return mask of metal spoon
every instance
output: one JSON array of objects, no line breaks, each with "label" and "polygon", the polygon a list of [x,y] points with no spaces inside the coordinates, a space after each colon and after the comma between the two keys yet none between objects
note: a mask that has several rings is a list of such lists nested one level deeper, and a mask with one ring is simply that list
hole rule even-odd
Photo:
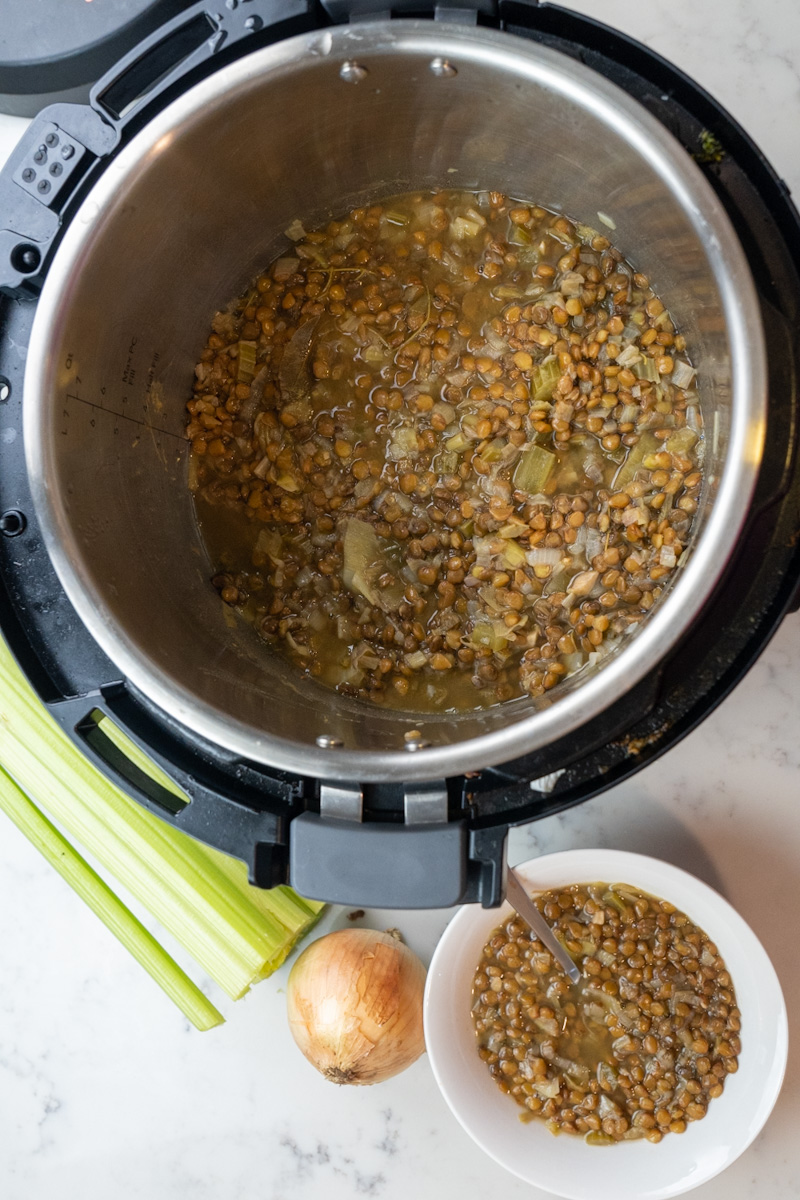
[{"label": "metal spoon", "polygon": [[507,867],[506,899],[541,942],[553,955],[571,980],[577,984],[581,977],[580,971],[556,937],[529,895],[522,879],[513,868]]}]

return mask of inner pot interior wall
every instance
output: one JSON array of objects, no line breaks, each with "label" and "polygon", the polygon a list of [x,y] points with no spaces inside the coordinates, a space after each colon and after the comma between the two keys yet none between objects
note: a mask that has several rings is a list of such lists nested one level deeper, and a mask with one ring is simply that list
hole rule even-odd
[{"label": "inner pot interior wall", "polygon": [[[700,373],[705,418],[716,412],[714,448],[708,453],[706,494],[713,491],[724,458],[730,406],[730,364],[722,309],[704,246],[665,183],[604,116],[504,57],[476,50],[459,62],[455,77],[434,75],[428,54],[374,53],[361,83],[344,82],[336,56],[305,55],[300,65],[282,65],[278,51],[254,55],[234,85],[193,107],[192,92],[172,106],[173,127],[160,118],[112,166],[85,207],[91,224],[65,282],[50,376],[49,486],[59,497],[62,538],[72,539],[76,568],[96,598],[95,620],[132,653],[144,657],[175,693],[175,715],[191,723],[191,696],[252,733],[254,757],[269,759],[269,736],[310,744],[322,729],[358,749],[397,749],[413,720],[345,699],[297,677],[286,663],[263,652],[249,627],[235,627],[209,583],[210,567],[197,533],[187,487],[187,448],[182,433],[194,368],[212,317],[287,242],[282,232],[299,216],[307,228],[366,200],[423,187],[494,188],[556,209],[604,231],[598,211],[613,218],[613,242],[650,278],[685,333]],[[532,703],[520,701],[491,711],[425,720],[425,737],[434,744],[471,738],[532,715]]]}]

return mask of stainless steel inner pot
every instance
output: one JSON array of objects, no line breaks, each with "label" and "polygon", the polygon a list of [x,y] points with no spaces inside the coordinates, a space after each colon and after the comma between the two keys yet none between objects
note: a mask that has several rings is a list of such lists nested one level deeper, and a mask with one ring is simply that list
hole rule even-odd
[{"label": "stainless steel inner pot", "polygon": [[[25,385],[25,442],[35,505],[55,567],[73,604],[97,641],[137,689],[196,732],[249,759],[322,777],[368,781],[435,778],[513,759],[568,733],[602,711],[646,674],[685,632],[715,586],[744,521],[762,449],[766,398],[764,348],[756,297],[744,255],[720,205],[693,162],[665,129],[622,91],[570,58],[505,34],[419,22],[389,22],[338,28],[289,40],[246,56],[193,88],[155,117],[111,163],[73,219],[50,269],[36,315]],[[705,489],[690,557],[673,588],[624,647],[541,703],[523,699],[475,713],[416,716],[383,711],[296,678],[290,665],[265,653],[249,627],[233,627],[208,579],[212,569],[199,539],[187,486],[184,407],[211,316],[287,243],[284,231],[298,216],[309,228],[358,204],[415,188],[501,189],[605,230],[636,267],[650,276],[688,340],[698,374],[707,437]],[[413,755],[404,750],[404,734],[417,727],[429,746]],[[320,734],[342,743],[334,749],[318,746]]]}]

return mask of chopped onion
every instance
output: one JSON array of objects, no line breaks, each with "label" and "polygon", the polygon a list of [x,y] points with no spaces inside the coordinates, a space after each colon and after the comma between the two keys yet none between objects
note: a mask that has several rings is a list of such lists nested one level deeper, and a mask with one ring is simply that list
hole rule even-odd
[{"label": "chopped onion", "polygon": [[686,418],[687,426],[697,433],[701,432],[703,427],[702,418],[699,408],[697,404],[687,405],[686,412]]},{"label": "chopped onion", "polygon": [[277,260],[272,270],[273,278],[277,281],[284,281],[293,275],[299,269],[300,263],[298,257],[285,257]]},{"label": "chopped onion", "polygon": [[303,657],[311,656],[312,652],[309,647],[299,644],[295,639],[290,631],[287,631],[285,635],[285,639],[292,649],[298,654]]},{"label": "chopped onion", "polygon": [[560,290],[564,297],[572,297],[579,296],[585,287],[585,279],[579,272],[567,272],[561,277],[560,284]]},{"label": "chopped onion", "polygon": [[587,570],[576,575],[569,583],[569,593],[574,597],[584,597],[590,594],[599,577],[599,571],[595,570]]},{"label": "chopped onion", "polygon": [[629,345],[616,357],[616,363],[623,367],[628,367],[639,361],[641,357],[640,351],[634,345]]},{"label": "chopped onion", "polygon": [[604,1091],[600,1097],[598,1112],[601,1120],[607,1117],[618,1117],[622,1115],[620,1108]]},{"label": "chopped onion", "polygon": [[404,660],[407,666],[414,670],[418,670],[426,666],[428,662],[428,658],[424,651],[420,650],[404,655]]},{"label": "chopped onion", "polygon": [[547,565],[556,566],[560,564],[564,551],[558,548],[549,548],[537,546],[527,552],[526,557],[529,564],[533,566],[540,565]]},{"label": "chopped onion", "polygon": [[541,1080],[535,1080],[532,1085],[533,1089],[539,1097],[546,1099],[554,1099],[558,1097],[560,1093],[560,1084],[557,1078]]}]

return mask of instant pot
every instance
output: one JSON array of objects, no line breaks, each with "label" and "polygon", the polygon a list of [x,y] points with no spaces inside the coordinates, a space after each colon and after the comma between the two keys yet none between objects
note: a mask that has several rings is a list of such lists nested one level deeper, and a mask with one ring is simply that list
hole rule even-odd
[{"label": "instant pot", "polygon": [[[555,6],[511,0],[385,6],[380,0],[230,0],[193,5],[150,33],[95,84],[87,104],[57,102],[40,111],[0,175],[0,562],[3,633],[44,704],[85,754],[139,802],[185,831],[247,862],[254,885],[289,883],[310,897],[369,906],[438,907],[465,901],[500,903],[507,828],[582,802],[641,769],[696,726],[742,677],[797,599],[800,574],[800,473],[798,469],[800,222],[786,188],[744,132],[707,94],[664,60],[620,34]],[[638,633],[543,703],[526,698],[473,713],[421,714],[384,711],[324,689],[259,651],[251,631],[226,621],[196,529],[188,487],[184,408],[209,316],[288,244],[286,232],[298,218],[309,227],[383,195],[434,186],[504,190],[598,226],[654,281],[693,351],[706,432],[705,487],[686,566]],[[165,773],[159,783],[125,753],[116,726]]]}]

